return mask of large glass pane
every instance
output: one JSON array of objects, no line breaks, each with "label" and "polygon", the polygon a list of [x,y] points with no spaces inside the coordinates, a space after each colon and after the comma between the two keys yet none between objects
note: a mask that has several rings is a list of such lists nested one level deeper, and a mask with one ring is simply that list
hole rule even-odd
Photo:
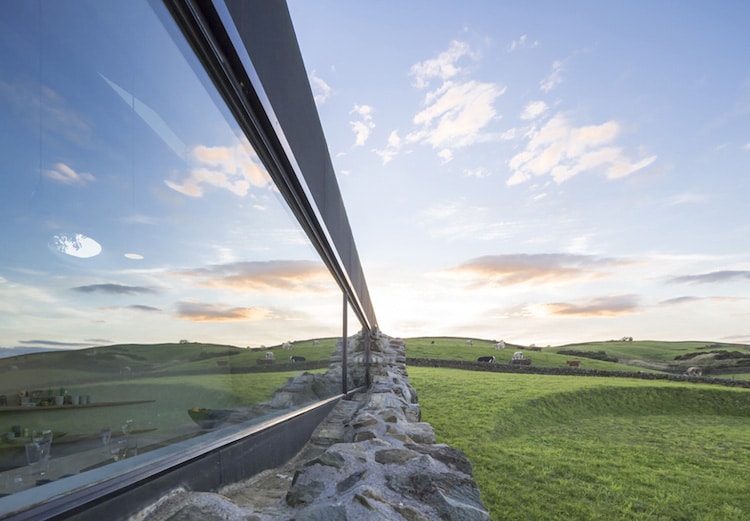
[{"label": "large glass pane", "polygon": [[340,392],[340,371],[331,370],[331,358],[342,330],[341,293],[280,196],[262,165],[166,15],[145,1],[43,1],[11,0],[3,2],[0,20],[0,139],[0,222],[7,242],[0,250],[0,440],[0,496],[47,484],[97,468],[96,479],[134,467],[168,452],[176,441],[197,440],[234,430]]}]

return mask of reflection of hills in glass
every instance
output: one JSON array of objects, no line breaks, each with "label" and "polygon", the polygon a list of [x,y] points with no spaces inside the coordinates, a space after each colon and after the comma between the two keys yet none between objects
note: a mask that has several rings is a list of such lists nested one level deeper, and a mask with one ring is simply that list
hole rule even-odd
[{"label": "reflection of hills in glass", "polygon": [[15,355],[0,359],[0,372],[3,376],[0,386],[0,394],[16,394],[20,389],[63,385],[72,386],[84,383],[100,381],[104,377],[164,376],[202,372],[212,373],[225,371],[241,372],[258,368],[258,360],[264,360],[268,351],[274,352],[277,366],[288,363],[292,354],[305,357],[306,362],[329,361],[335,348],[336,338],[294,342],[291,350],[282,349],[282,345],[272,346],[268,348],[243,348],[227,345],[187,342],[156,344],[124,344],[73,350],[60,350],[18,354],[17,349],[9,350]]}]

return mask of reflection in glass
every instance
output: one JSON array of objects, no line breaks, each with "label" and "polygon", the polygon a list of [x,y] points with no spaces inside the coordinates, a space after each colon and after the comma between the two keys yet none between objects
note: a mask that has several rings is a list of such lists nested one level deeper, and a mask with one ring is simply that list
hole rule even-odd
[{"label": "reflection in glass", "polygon": [[[0,494],[10,494],[40,483],[25,474],[27,468],[43,469],[45,479],[56,480],[102,467],[125,468],[144,454],[159,455],[176,442],[257,422],[340,392],[340,366],[331,363],[341,331],[341,292],[289,211],[249,143],[240,133],[185,43],[176,38],[169,18],[148,2],[68,1],[34,3],[12,0],[4,2],[0,30],[0,154],[5,162],[0,182],[0,220],[7,244],[0,252],[0,347],[6,356],[0,361]],[[54,454],[33,434],[44,429],[54,441]]]}]

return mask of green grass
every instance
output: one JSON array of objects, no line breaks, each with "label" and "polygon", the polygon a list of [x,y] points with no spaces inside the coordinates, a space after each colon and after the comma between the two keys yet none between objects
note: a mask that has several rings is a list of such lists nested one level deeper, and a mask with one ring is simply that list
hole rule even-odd
[{"label": "green grass", "polygon": [[[750,346],[739,344],[720,343],[697,341],[674,342],[645,340],[628,342],[618,341],[591,342],[558,346],[539,346],[542,351],[528,351],[529,346],[506,343],[506,350],[496,350],[494,340],[472,338],[473,345],[466,346],[466,338],[450,337],[418,337],[406,339],[406,353],[408,357],[471,361],[475,361],[478,357],[491,355],[496,357],[496,363],[508,363],[514,351],[523,350],[526,358],[531,358],[534,366],[549,367],[564,367],[570,359],[580,360],[582,368],[621,371],[655,371],[682,372],[689,366],[698,365],[704,368],[704,374],[709,374],[712,368],[720,366],[738,367],[738,374],[750,359],[735,361],[715,361],[704,357],[698,360],[675,361],[675,357],[691,353],[705,355],[712,350],[737,351],[744,353],[750,352]],[[583,352],[596,352],[603,351],[608,355],[617,358],[617,362],[603,361],[585,357],[557,354],[565,349]]]},{"label": "green grass", "polygon": [[248,406],[269,400],[274,391],[299,372],[269,373],[225,375],[221,374],[126,379],[81,385],[71,388],[72,393],[92,396],[94,403],[147,400],[151,403],[124,406],[62,410],[38,410],[16,413],[4,412],[0,417],[0,432],[9,432],[11,425],[19,424],[32,430],[50,429],[71,434],[85,434],[96,433],[103,427],[118,427],[125,419],[132,419],[136,429],[157,429],[161,432],[168,432],[178,426],[192,423],[187,413],[190,407],[227,408],[238,406]]},{"label": "green grass", "polygon": [[679,520],[726,521],[750,519],[750,391],[672,382],[491,373],[410,367],[408,376],[419,393],[424,420],[432,424],[440,441],[464,450],[472,463],[484,502],[495,520]]}]

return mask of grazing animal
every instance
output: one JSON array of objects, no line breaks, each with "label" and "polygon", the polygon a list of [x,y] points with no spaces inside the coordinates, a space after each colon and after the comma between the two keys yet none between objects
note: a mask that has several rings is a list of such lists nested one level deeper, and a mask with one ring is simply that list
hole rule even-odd
[{"label": "grazing animal", "polygon": [[471,339],[467,339],[465,342],[465,345],[469,346],[473,346],[473,341]]},{"label": "grazing animal", "polygon": [[495,359],[494,356],[482,356],[477,359],[477,362],[486,363],[494,363]]},{"label": "grazing animal", "polygon": [[504,341],[502,340],[495,344],[495,349],[498,350],[505,349],[506,345]]},{"label": "grazing animal", "polygon": [[320,345],[320,341],[316,339],[312,341],[312,345],[315,346],[316,346]]},{"label": "grazing animal", "polygon": [[566,364],[570,367],[580,367],[581,363],[579,360],[568,360]]},{"label": "grazing animal", "polygon": [[305,362],[306,360],[306,358],[302,356],[296,356],[292,355],[294,356],[290,356],[290,360],[292,363],[296,363]]},{"label": "grazing animal", "polygon": [[690,367],[686,370],[685,375],[690,376],[702,376],[702,368],[697,366],[694,366]]},{"label": "grazing animal", "polygon": [[521,351],[516,351],[512,356],[512,360],[522,360],[524,357],[524,353]]},{"label": "grazing animal", "polygon": [[284,342],[282,345],[282,349],[287,350],[291,350],[292,348],[292,343],[290,342]]},{"label": "grazing animal", "polygon": [[265,354],[265,360],[273,360],[275,359],[274,354],[273,352],[269,351],[268,350]]}]

